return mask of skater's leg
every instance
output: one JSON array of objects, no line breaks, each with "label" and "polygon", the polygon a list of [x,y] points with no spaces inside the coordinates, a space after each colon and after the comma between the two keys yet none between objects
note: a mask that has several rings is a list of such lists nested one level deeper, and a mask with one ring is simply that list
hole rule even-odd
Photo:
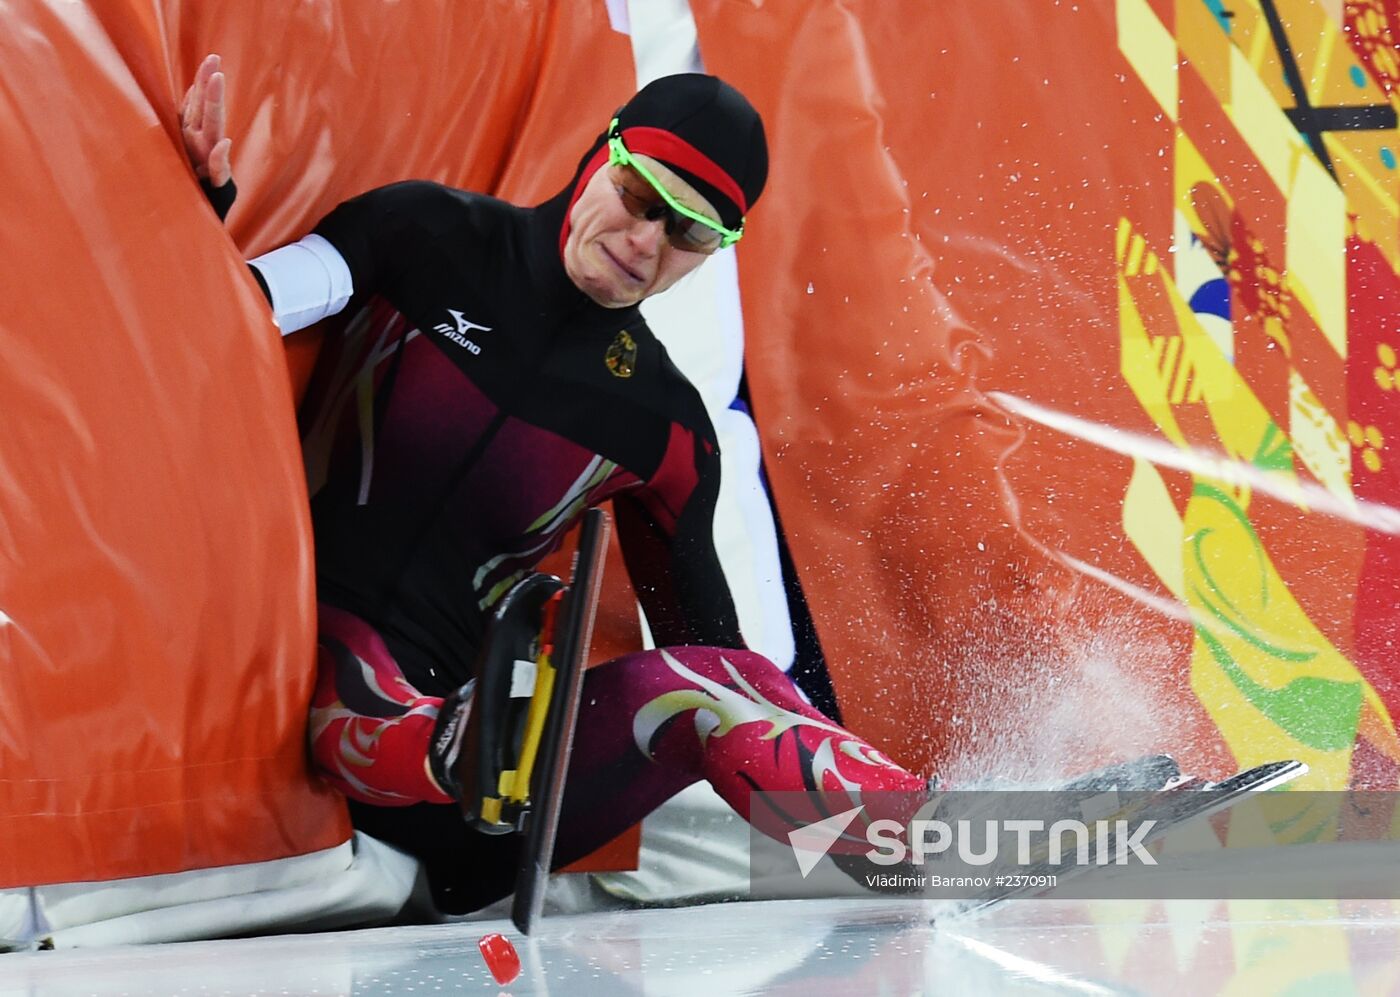
[{"label": "skater's leg", "polygon": [[320,774],[352,799],[379,806],[400,807],[422,802],[445,804],[454,802],[431,777],[425,761],[442,699],[422,695],[409,683],[379,634],[355,615],[321,604],[318,615],[318,675],[310,716],[310,748]]},{"label": "skater's leg", "polygon": [[833,807],[845,809],[864,792],[923,793],[927,781],[894,764],[875,748],[822,715],[803,700],[790,679],[769,660],[753,652],[704,647],[680,647],[635,653],[590,669],[585,677],[580,714],[568,777],[556,858],[567,863],[605,842],[687,786],[704,778],[746,820],[752,791],[821,791]]},{"label": "skater's leg", "polygon": [[[805,703],[788,677],[768,660],[752,652],[699,647],[639,652],[588,670],[585,680],[553,866],[565,865],[601,846],[691,783],[705,778],[738,812],[748,818],[750,791],[821,790],[841,809],[862,791],[921,792],[926,783]],[[463,819],[457,805],[430,776],[425,762],[443,699],[422,695],[406,680],[380,637],[357,617],[322,606],[320,670],[312,712],[312,752],[323,774],[351,798],[355,826],[424,860],[437,904],[445,912],[467,912],[505,896],[513,886],[521,839],[516,835],[493,837],[474,832]]]},{"label": "skater's leg", "polygon": [[[611,840],[685,787],[704,778],[746,819],[751,791],[823,791],[833,812],[846,809],[860,792],[922,793],[927,784],[806,704],[788,677],[767,659],[752,652],[688,646],[633,654],[591,668],[586,674],[552,866],[567,865]],[[435,902],[443,912],[473,911],[507,895],[514,886],[521,842],[520,835],[487,836],[471,830],[455,807],[423,805],[401,809],[354,805],[355,825],[420,857],[427,865]]]}]

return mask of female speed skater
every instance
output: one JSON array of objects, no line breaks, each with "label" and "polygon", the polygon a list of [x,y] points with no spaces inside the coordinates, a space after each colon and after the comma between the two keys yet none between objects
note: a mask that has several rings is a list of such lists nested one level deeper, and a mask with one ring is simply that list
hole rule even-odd
[{"label": "female speed skater", "polygon": [[[301,413],[316,553],[319,617],[318,678],[310,715],[311,752],[317,771],[348,796],[355,826],[421,859],[437,906],[446,914],[475,910],[511,892],[520,837],[481,835],[462,818],[449,730],[473,707],[472,673],[494,607],[552,551],[585,509],[611,501],[627,569],[658,645],[587,671],[554,860],[564,865],[602,845],[694,781],[705,780],[746,819],[751,791],[825,790],[838,810],[868,791],[923,792],[927,783],[811,707],[777,665],[745,648],[711,535],[721,465],[715,434],[698,395],[648,328],[637,307],[739,239],[767,180],[767,145],[760,115],[738,91],[712,75],[688,74],[657,79],[631,98],[584,153],[573,178],[555,197],[530,208],[421,180],[391,184],[342,203],[301,239],[250,262],[284,335],[340,312],[347,321],[322,350]],[[221,216],[233,202],[229,142],[223,134],[224,75],[210,55],[181,105],[186,150]]]}]

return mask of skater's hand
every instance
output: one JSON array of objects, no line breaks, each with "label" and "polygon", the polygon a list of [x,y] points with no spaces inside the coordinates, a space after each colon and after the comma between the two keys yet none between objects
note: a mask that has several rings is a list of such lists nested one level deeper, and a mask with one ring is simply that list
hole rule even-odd
[{"label": "skater's hand", "polygon": [[231,180],[231,139],[224,135],[226,113],[225,98],[225,80],[219,55],[210,53],[202,62],[194,80],[181,102],[181,131],[187,155],[198,176],[208,180],[213,187],[222,187]]}]

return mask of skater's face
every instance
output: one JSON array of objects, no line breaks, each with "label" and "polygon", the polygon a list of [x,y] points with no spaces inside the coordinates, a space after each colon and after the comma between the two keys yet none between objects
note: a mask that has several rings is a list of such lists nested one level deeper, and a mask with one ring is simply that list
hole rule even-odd
[{"label": "skater's face", "polygon": [[[699,266],[714,247],[704,244],[688,250],[676,230],[676,219],[644,181],[625,165],[604,165],[593,173],[570,211],[570,231],[563,250],[564,267],[573,283],[597,304],[611,308],[628,307],[673,285]],[[712,204],[661,163],[644,156],[636,157],[681,205],[714,219],[719,217]]]}]

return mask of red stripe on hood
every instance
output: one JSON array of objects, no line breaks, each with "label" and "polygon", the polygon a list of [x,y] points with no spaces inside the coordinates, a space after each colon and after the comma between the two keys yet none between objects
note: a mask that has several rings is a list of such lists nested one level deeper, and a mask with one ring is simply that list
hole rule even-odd
[{"label": "red stripe on hood", "polygon": [[747,213],[747,201],[738,183],[725,171],[696,148],[669,131],[650,127],[632,127],[622,131],[623,142],[630,152],[643,154],[680,168],[707,182],[731,200],[740,210],[741,216]]}]

